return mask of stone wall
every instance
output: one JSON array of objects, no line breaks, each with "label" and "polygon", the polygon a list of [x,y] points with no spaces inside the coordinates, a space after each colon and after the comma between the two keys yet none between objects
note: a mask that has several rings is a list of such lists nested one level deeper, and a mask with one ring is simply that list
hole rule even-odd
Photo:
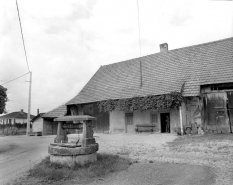
[{"label": "stone wall", "polygon": [[184,125],[191,126],[193,124],[201,125],[202,124],[201,115],[201,111],[202,107],[201,106],[201,102],[198,97],[193,97],[191,98],[186,100],[187,104],[186,102],[186,120]]}]

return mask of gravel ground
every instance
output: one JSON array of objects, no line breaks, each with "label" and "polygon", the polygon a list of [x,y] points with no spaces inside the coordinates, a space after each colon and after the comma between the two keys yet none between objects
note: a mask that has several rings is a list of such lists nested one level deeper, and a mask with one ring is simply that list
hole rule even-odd
[{"label": "gravel ground", "polygon": [[[208,168],[215,173],[215,185],[233,185],[233,180],[232,176],[233,172],[233,136],[220,134],[216,135],[192,136],[183,136],[176,139],[177,135],[167,134],[155,134],[143,133],[139,134],[95,134],[96,141],[98,142],[100,147],[99,150],[100,153],[109,153],[131,158],[134,162],[139,161],[128,169],[128,173],[121,172],[117,175],[122,179],[136,179],[133,173],[140,175],[140,169],[148,175],[148,173],[154,174],[158,166],[162,167],[167,164],[179,164],[184,166],[180,168],[176,167],[169,177],[178,176],[176,173],[180,172],[180,176],[182,177],[182,169],[186,167],[184,171],[188,171],[195,176],[201,176],[204,172],[207,172],[207,179],[211,177],[212,179],[211,173],[208,177]],[[13,146],[8,152],[0,153],[0,180],[7,175],[14,174],[13,172],[22,168],[26,170],[24,167],[34,161],[44,157],[49,154],[47,152],[49,143],[53,142],[54,136],[32,137],[20,136],[0,137],[0,148],[9,144]],[[117,177],[114,173],[112,176],[106,177],[106,181],[110,180],[111,183]],[[69,141],[77,140],[77,135],[69,135]],[[204,170],[203,173],[194,172],[195,165],[199,171]],[[114,182],[120,182],[120,184],[127,184],[127,181],[118,181],[119,179]],[[170,184],[167,182],[161,181],[161,184]],[[174,185],[177,181],[169,183]],[[94,182],[97,183],[103,184],[105,182]],[[180,180],[179,185],[183,183]],[[131,184],[137,184],[132,182]]]},{"label": "gravel ground", "polygon": [[[186,136],[180,137],[177,143],[176,142],[169,144],[169,142],[172,142],[177,136],[170,134],[136,134],[128,135],[120,134],[112,135],[97,135],[96,140],[101,145],[99,152],[117,154],[122,156],[126,156],[138,161],[143,162],[147,162],[151,161],[158,162],[164,162],[180,164],[200,165],[203,166],[211,167],[216,176],[215,179],[215,185],[233,185],[233,180],[232,176],[233,172],[233,135],[221,135],[217,134],[213,136],[212,135],[196,136]],[[187,140],[187,142],[183,143],[182,142]]]}]

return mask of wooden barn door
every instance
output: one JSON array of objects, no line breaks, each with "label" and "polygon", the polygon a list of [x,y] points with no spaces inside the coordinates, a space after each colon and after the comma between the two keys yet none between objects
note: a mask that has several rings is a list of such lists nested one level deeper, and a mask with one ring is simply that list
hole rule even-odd
[{"label": "wooden barn door", "polygon": [[204,107],[204,122],[207,130],[211,132],[222,132],[224,133],[229,132],[228,115],[227,117],[226,101],[227,97],[225,92],[212,92],[204,95],[204,101],[203,99]]}]

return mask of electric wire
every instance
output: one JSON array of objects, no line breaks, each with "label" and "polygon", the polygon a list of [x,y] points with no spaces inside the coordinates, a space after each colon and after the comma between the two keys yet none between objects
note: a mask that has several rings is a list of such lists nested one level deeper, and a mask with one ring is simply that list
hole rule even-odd
[{"label": "electric wire", "polygon": [[29,68],[29,66],[27,56],[25,45],[24,40],[23,34],[22,27],[21,23],[19,10],[17,0],[16,1],[16,3],[18,15],[20,26],[22,38],[24,49],[25,56],[27,65],[28,71],[30,71]]},{"label": "electric wire", "polygon": [[141,53],[141,39],[140,24],[140,20],[139,13],[140,15],[139,8],[139,4],[138,0],[137,0],[137,4],[138,18],[138,31],[139,43],[140,57],[139,61],[140,67],[140,87],[142,87],[142,68]]},{"label": "electric wire", "polygon": [[6,82],[0,85],[3,85],[18,79],[28,74],[29,73],[31,72],[29,70],[29,72],[24,74],[20,76]]},{"label": "electric wire", "polygon": [[140,13],[139,8],[139,4],[138,0],[137,0],[137,4],[138,16],[138,30],[139,42],[140,56],[141,58],[141,34],[140,31],[141,33],[140,28],[140,19],[139,15]]}]

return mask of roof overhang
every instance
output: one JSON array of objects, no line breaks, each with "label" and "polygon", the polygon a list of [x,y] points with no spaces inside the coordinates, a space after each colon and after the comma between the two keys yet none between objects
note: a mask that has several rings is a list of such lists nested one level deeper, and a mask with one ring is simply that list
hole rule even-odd
[{"label": "roof overhang", "polygon": [[85,115],[77,115],[75,116],[65,116],[57,118],[54,119],[54,121],[62,122],[69,121],[81,121],[92,120],[96,120],[96,118],[91,116]]}]

